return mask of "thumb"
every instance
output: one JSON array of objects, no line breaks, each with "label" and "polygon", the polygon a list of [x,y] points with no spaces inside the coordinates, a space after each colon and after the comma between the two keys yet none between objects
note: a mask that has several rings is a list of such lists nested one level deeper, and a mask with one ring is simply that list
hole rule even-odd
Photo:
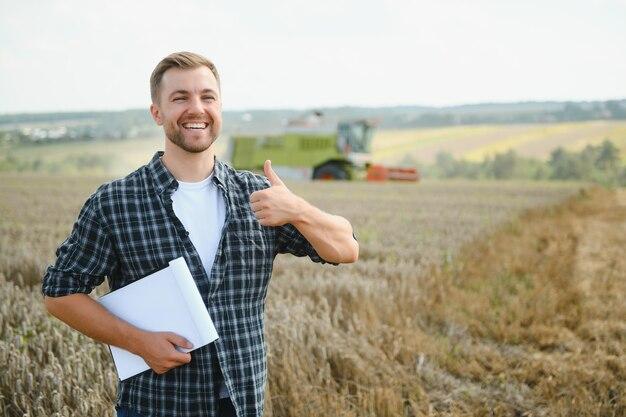
[{"label": "thumb", "polygon": [[171,332],[168,332],[166,337],[168,341],[169,341],[175,345],[178,346],[190,349],[193,348],[193,344],[190,342],[185,338],[181,336]]},{"label": "thumb", "polygon": [[280,178],[278,176],[272,168],[271,165],[271,160],[266,160],[264,164],[264,172],[269,181],[272,186],[277,185],[284,185]]}]

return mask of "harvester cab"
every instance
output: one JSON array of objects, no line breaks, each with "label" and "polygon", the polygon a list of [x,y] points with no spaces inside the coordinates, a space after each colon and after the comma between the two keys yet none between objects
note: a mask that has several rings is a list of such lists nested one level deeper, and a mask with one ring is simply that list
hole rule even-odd
[{"label": "harvester cab", "polygon": [[364,119],[352,121],[343,121],[338,123],[337,132],[337,149],[341,153],[355,165],[365,167],[371,158],[371,144],[375,128],[377,124],[375,121]]}]

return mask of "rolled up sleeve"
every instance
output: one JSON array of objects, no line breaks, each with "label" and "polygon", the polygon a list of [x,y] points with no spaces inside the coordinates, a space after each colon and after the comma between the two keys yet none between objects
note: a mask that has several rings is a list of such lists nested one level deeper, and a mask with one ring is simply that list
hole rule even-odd
[{"label": "rolled up sleeve", "polygon": [[48,267],[43,278],[42,287],[42,294],[53,297],[57,297],[77,293],[89,293],[97,286],[116,268],[117,260],[113,247],[105,229],[102,227],[97,204],[97,195],[95,192],[86,202],[82,208],[70,234],[56,251],[56,260],[54,264]]},{"label": "rolled up sleeve", "polygon": [[[308,256],[312,261],[324,264],[327,263],[336,266],[339,264],[322,259],[312,245],[296,227],[291,224],[286,224],[278,228],[278,248],[277,253],[289,253],[299,257]],[[357,240],[355,233],[353,231],[353,238]]]}]

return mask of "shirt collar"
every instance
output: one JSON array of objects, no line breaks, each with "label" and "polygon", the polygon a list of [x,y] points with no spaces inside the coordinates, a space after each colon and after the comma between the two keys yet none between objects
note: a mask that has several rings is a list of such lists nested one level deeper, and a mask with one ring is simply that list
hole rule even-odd
[{"label": "shirt collar", "polygon": [[[175,189],[178,187],[178,183],[175,178],[162,162],[161,158],[164,154],[164,151],[157,151],[152,158],[148,165],[148,169],[152,176],[158,194],[162,194],[166,190],[170,189]],[[214,168],[212,181],[227,189],[227,172],[223,162],[218,159],[214,155]]]}]

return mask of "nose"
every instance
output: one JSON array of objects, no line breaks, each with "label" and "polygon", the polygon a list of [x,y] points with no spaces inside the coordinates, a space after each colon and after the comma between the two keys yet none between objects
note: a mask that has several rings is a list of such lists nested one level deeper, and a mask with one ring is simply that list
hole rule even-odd
[{"label": "nose", "polygon": [[189,103],[189,107],[188,111],[191,113],[196,114],[200,114],[204,113],[201,97],[195,96],[194,96],[190,99]]}]

